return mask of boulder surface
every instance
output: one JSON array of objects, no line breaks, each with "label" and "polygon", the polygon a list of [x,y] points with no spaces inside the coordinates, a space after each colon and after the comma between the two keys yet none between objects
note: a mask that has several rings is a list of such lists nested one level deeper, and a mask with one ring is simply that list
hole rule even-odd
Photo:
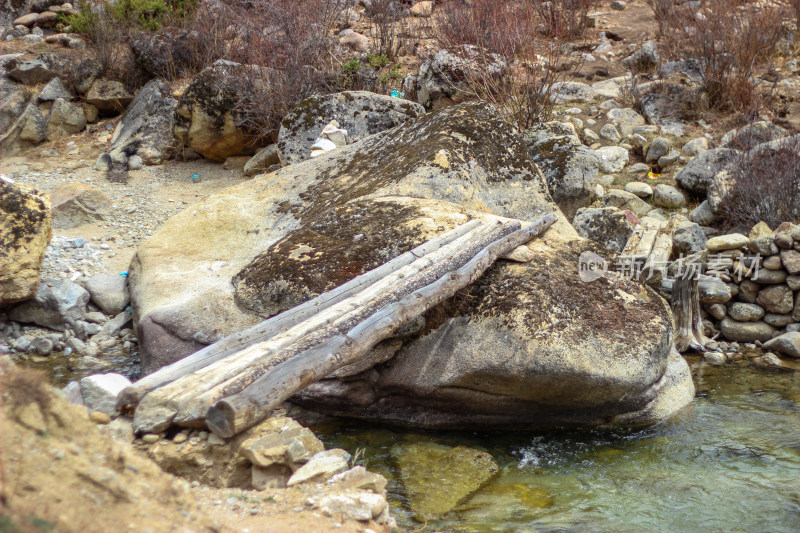
[{"label": "boulder surface", "polygon": [[498,262],[478,281],[378,346],[367,357],[371,364],[341,368],[334,377],[309,388],[294,400],[329,413],[424,427],[536,427],[564,424],[649,423],[667,416],[692,400],[693,386],[684,360],[670,353],[672,329],[668,306],[657,294],[632,281],[600,279],[586,285],[576,274],[582,252],[609,253],[577,235],[551,198],[544,180],[531,163],[525,142],[508,127],[491,107],[472,103],[450,107],[302,163],[294,164],[216,194],[171,219],[137,251],[130,269],[130,290],[145,372],[151,372],[223,336],[290,308],[355,277],[440,234],[474,218],[512,217],[530,222],[547,213],[557,213],[558,223],[529,245],[536,255],[531,263]]}]

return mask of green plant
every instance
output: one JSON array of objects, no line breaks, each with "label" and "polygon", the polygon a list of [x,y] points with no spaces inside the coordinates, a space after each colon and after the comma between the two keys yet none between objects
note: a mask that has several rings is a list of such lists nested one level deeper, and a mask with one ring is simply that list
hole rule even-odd
[{"label": "green plant", "polygon": [[197,6],[197,0],[119,0],[116,2],[107,4],[107,10],[113,20],[131,28],[137,28],[152,31],[157,31],[172,19],[183,20],[192,14]]},{"label": "green plant", "polygon": [[396,63],[387,71],[379,75],[379,81],[383,86],[387,86],[394,82],[396,83],[402,80],[401,63]]},{"label": "green plant", "polygon": [[368,54],[366,57],[367,64],[371,67],[376,70],[381,68],[389,64],[390,62],[389,58],[384,54]]},{"label": "green plant", "polygon": [[346,90],[354,88],[358,73],[361,67],[361,62],[355,58],[341,64],[339,75],[339,83],[342,88]]},{"label": "green plant", "polygon": [[98,14],[92,10],[90,5],[86,2],[77,2],[77,9],[78,13],[74,14],[58,14],[58,21],[70,26],[73,33],[89,35],[93,32],[98,18]]}]

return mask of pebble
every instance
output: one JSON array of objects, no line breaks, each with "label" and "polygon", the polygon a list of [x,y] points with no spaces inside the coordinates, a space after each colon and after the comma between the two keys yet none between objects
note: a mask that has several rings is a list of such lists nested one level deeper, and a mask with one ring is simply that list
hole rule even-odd
[{"label": "pebble", "polygon": [[727,357],[723,353],[716,351],[712,351],[710,352],[705,352],[703,356],[703,360],[707,363],[713,365],[724,365],[727,361]]},{"label": "pebble", "polygon": [[93,422],[100,425],[104,425],[109,424],[111,420],[108,414],[100,411],[94,411],[89,415],[89,419]]},{"label": "pebble", "polygon": [[143,442],[150,444],[158,442],[161,438],[161,434],[154,434],[150,433],[143,436],[142,439]]}]

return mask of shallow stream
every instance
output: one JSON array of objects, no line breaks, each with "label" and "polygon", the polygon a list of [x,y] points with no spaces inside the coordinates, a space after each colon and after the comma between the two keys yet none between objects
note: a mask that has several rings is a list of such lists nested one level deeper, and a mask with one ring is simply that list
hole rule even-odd
[{"label": "shallow stream", "polygon": [[[771,371],[737,365],[707,366],[695,358],[690,359],[697,389],[696,401],[672,420],[647,429],[627,432],[589,431],[567,431],[533,434],[432,434],[404,432],[372,427],[326,424],[313,428],[329,447],[342,447],[359,457],[368,468],[389,478],[388,493],[399,524],[409,529],[425,527],[425,531],[512,532],[554,531],[663,532],[800,532],[800,373]],[[423,523],[415,519],[414,504],[403,486],[397,458],[404,448],[419,442],[450,446],[464,445],[490,453],[499,466],[499,472],[446,513]],[[422,480],[435,492],[440,479]]]}]

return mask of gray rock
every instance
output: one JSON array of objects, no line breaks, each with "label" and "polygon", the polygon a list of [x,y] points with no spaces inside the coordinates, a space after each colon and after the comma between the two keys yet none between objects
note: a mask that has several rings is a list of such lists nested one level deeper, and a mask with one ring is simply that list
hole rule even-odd
[{"label": "gray rock", "polygon": [[175,148],[175,139],[172,132],[175,118],[175,112],[178,102],[171,97],[168,84],[162,80],[155,79],[147,83],[130,103],[124,116],[117,126],[112,137],[109,155],[113,161],[122,162],[126,161],[130,170],[131,163],[128,159],[135,156],[141,157],[142,163],[150,165],[159,164],[169,158]]},{"label": "gray rock", "polygon": [[353,143],[365,137],[397,126],[424,114],[424,108],[420,105],[407,100],[377,94],[364,91],[350,91],[335,94],[315,96],[305,100],[283,119],[278,136],[278,147],[281,159],[286,164],[296,163],[310,158],[310,150],[311,146],[322,130],[332,120],[336,120],[342,129],[347,130],[348,143]]},{"label": "gray rock", "polygon": [[572,81],[554,82],[550,88],[550,97],[553,102],[561,104],[570,103],[582,103],[589,102],[598,98],[598,93],[596,93],[592,87],[584,83]]},{"label": "gray rock", "polygon": [[138,155],[132,155],[127,160],[127,169],[131,171],[139,170],[143,168],[143,162],[142,158]]},{"label": "gray rock", "polygon": [[84,404],[89,412],[100,411],[112,417],[116,413],[116,402],[118,394],[125,388],[131,384],[130,380],[123,375],[111,373],[88,376],[80,380],[80,388]]},{"label": "gray rock", "polygon": [[763,269],[759,269],[753,273],[751,280],[759,284],[779,284],[785,282],[787,275],[785,271],[776,271]]},{"label": "gray rock", "polygon": [[780,252],[781,262],[790,275],[794,276],[800,274],[800,251],[794,250],[784,250]]},{"label": "gray rock", "polygon": [[336,474],[346,471],[348,468],[348,461],[342,453],[336,453],[344,450],[327,450],[316,454],[311,459],[292,474],[287,483],[289,487],[300,484],[310,482],[324,482]]},{"label": "gray rock", "polygon": [[78,381],[70,381],[62,390],[67,397],[69,403],[77,405],[84,405],[83,399],[81,391],[80,384]]},{"label": "gray rock", "polygon": [[644,72],[649,71],[657,67],[660,61],[660,57],[658,53],[657,47],[655,42],[651,40],[643,43],[639,50],[623,60],[623,64],[624,64],[640,72]]},{"label": "gray rock", "polygon": [[698,224],[692,223],[687,223],[681,225],[674,230],[673,235],[673,247],[678,253],[689,254],[702,251],[706,249],[707,237]]},{"label": "gray rock", "polygon": [[[721,320],[727,314],[727,310],[725,306],[721,304],[713,304],[706,307],[707,312],[717,320]],[[711,347],[707,345],[707,347]]]},{"label": "gray rock", "polygon": [[665,170],[671,167],[679,161],[680,157],[680,153],[676,150],[671,150],[668,154],[659,158],[657,162],[658,166],[663,170]]},{"label": "gray rock", "polygon": [[681,122],[683,103],[677,99],[658,92],[654,92],[645,94],[639,98],[640,107],[644,115],[651,124],[658,126],[662,134],[677,137],[683,136],[684,132],[684,126]]},{"label": "gray rock", "polygon": [[92,302],[109,315],[117,315],[126,309],[129,303],[130,299],[127,283],[127,278],[118,275],[108,274],[100,274],[90,278],[85,282],[85,287],[89,294]]},{"label": "gray rock", "polygon": [[635,126],[641,126],[645,124],[645,118],[631,108],[618,108],[610,110],[606,113],[607,118],[615,125],[620,132],[622,136],[627,136],[633,134]]},{"label": "gray rock", "polygon": [[31,340],[30,346],[30,350],[37,355],[42,356],[47,356],[51,354],[54,348],[54,343],[50,338],[46,337],[37,337]]},{"label": "gray rock", "polygon": [[573,218],[578,209],[590,205],[597,195],[595,187],[598,181],[599,162],[594,152],[581,144],[576,136],[559,134],[564,132],[551,130],[555,127],[555,123],[546,123],[541,129],[529,130],[524,134],[531,158],[539,167],[543,174],[554,200],[568,218]]},{"label": "gray rock", "polygon": [[[505,61],[498,55],[487,53],[481,53],[477,47],[467,45],[453,50],[440,49],[430,60],[425,61],[420,67],[416,82],[417,102],[429,110],[434,110],[444,106],[462,101],[468,97],[469,91],[463,81],[467,76],[484,73],[493,78],[502,75],[507,67]],[[481,66],[482,58],[488,58],[488,64]]]},{"label": "gray rock", "polygon": [[772,285],[759,291],[756,302],[769,312],[777,314],[784,314],[791,313],[794,305],[794,300],[793,291],[784,285]]},{"label": "gray rock", "polygon": [[770,340],[764,344],[764,348],[768,350],[774,350],[786,355],[796,358],[800,358],[800,332],[789,332]]},{"label": "gray rock", "polygon": [[693,209],[689,216],[692,221],[697,223],[702,226],[708,226],[712,224],[716,221],[717,217],[713,212],[707,200],[703,200],[695,209]]},{"label": "gray rock", "polygon": [[653,195],[653,188],[649,185],[645,183],[641,182],[630,182],[625,185],[624,190],[637,196],[641,198],[646,198]]},{"label": "gray rock", "polygon": [[83,108],[79,105],[72,104],[63,98],[57,98],[53,103],[47,119],[46,136],[47,140],[52,140],[77,133],[83,130],[86,125],[86,120]]},{"label": "gray rock", "polygon": [[274,165],[280,165],[280,155],[277,144],[272,144],[262,149],[251,158],[247,162],[244,167],[244,172],[246,176],[253,176],[268,171],[268,169]]},{"label": "gray rock", "polygon": [[615,0],[611,2],[610,6],[612,10],[621,11],[625,10],[627,7],[627,3],[622,0]]},{"label": "gray rock", "polygon": [[51,79],[38,95],[38,101],[41,102],[54,101],[58,99],[70,100],[71,96],[64,86],[60,78],[56,77]]},{"label": "gray rock", "polygon": [[704,137],[699,137],[689,141],[683,145],[682,152],[685,156],[690,157],[695,157],[709,150],[710,146],[708,139]]},{"label": "gray rock", "polygon": [[110,320],[105,323],[93,339],[95,342],[116,337],[119,333],[131,320],[132,316],[127,311],[123,311]]},{"label": "gray rock", "polygon": [[753,342],[757,341],[766,342],[772,338],[775,329],[762,321],[752,322],[738,322],[726,316],[720,323],[720,329],[723,336],[728,340],[740,342]]},{"label": "gray rock", "polygon": [[791,314],[779,314],[767,313],[763,319],[766,323],[776,328],[783,328],[795,321]]},{"label": "gray rock", "polygon": [[610,146],[608,147],[603,147],[595,151],[599,162],[599,170],[604,173],[618,173],[622,171],[628,163],[629,157],[629,152],[625,148],[618,146]]},{"label": "gray rock", "polygon": [[108,115],[117,115],[124,111],[134,98],[120,81],[112,80],[98,79],[94,81],[86,95],[86,102],[96,107],[101,114]]},{"label": "gray rock", "polygon": [[710,351],[703,354],[703,361],[709,364],[717,366],[720,365],[724,365],[727,361],[725,354],[715,351]]},{"label": "gray rock", "polygon": [[654,163],[658,161],[658,159],[668,154],[671,149],[671,141],[663,137],[656,137],[651,143],[646,154],[646,163]]},{"label": "gray rock", "polygon": [[616,127],[612,124],[606,124],[600,129],[599,136],[608,141],[613,143],[617,143],[621,141],[621,136],[619,132]]},{"label": "gray rock", "polygon": [[39,58],[32,60],[16,62],[15,65],[8,70],[7,75],[12,79],[26,85],[34,85],[48,82],[57,76],[57,75],[50,63],[44,59]]},{"label": "gray rock", "polygon": [[669,209],[677,209],[686,206],[686,199],[682,192],[670,185],[666,184],[660,184],[655,187],[653,197],[655,205]]},{"label": "gray rock", "polygon": [[82,320],[86,312],[86,306],[89,300],[89,293],[83,288],[69,280],[64,279],[60,280],[45,280],[41,282],[35,298],[31,300],[18,305],[9,311],[9,319],[20,322],[33,323],[56,330],[63,330],[68,325],[74,327],[78,320]]},{"label": "gray rock", "polygon": [[108,153],[103,153],[99,155],[95,165],[95,168],[97,171],[106,172],[110,171],[112,167],[112,162],[111,157]]},{"label": "gray rock", "polygon": [[752,322],[760,320],[765,316],[765,310],[759,305],[748,303],[737,302],[730,305],[728,309],[728,315],[734,320],[742,322]]},{"label": "gray rock", "polygon": [[786,278],[786,282],[790,289],[796,291],[800,291],[800,276],[796,275],[791,275]]},{"label": "gray rock", "polygon": [[634,194],[624,191],[616,189],[612,189],[605,194],[599,201],[602,206],[611,207],[615,207],[621,210],[629,210],[637,216],[641,218],[653,209],[651,205],[644,201]]},{"label": "gray rock", "polygon": [[130,41],[130,48],[137,63],[145,70],[157,78],[184,77],[193,73],[192,69],[198,58],[208,52],[208,44],[197,31],[180,29],[175,27],[167,27],[154,32],[137,32]]},{"label": "gray rock", "polygon": [[702,304],[721,304],[730,301],[732,297],[730,287],[720,280],[713,279],[705,281],[707,282],[698,285],[699,298]]},{"label": "gray rock", "polygon": [[579,235],[594,241],[608,249],[619,253],[623,250],[633,231],[634,225],[631,219],[625,212],[613,207],[604,208],[583,208],[578,210],[572,223]]},{"label": "gray rock", "polygon": [[678,172],[675,178],[682,188],[694,194],[701,195],[705,195],[709,185],[717,174],[733,163],[739,152],[728,148],[716,148],[718,149],[708,150],[693,158],[682,170]]},{"label": "gray rock", "polygon": [[364,522],[375,520],[381,523],[387,521],[383,517],[387,508],[387,503],[383,495],[369,492],[348,492],[329,494],[321,497],[319,501],[319,510],[326,515],[338,519],[346,519]]},{"label": "gray rock", "polygon": [[723,138],[723,142],[726,147],[736,149],[749,149],[758,145],[779,139],[786,136],[788,132],[779,126],[765,121],[759,121],[740,128],[727,138]]}]

